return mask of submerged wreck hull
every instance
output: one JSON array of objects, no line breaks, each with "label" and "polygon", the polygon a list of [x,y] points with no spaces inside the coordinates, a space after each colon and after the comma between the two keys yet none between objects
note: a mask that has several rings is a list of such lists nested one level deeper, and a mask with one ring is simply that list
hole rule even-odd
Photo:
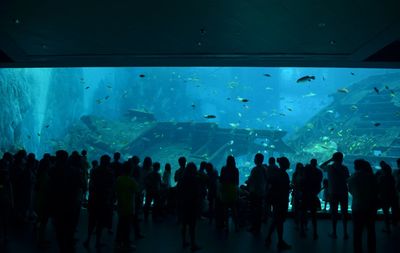
[{"label": "submerged wreck hull", "polygon": [[97,158],[104,153],[111,154],[118,151],[126,158],[136,154],[141,157],[150,156],[156,161],[164,163],[169,162],[175,169],[177,165],[177,159],[181,156],[186,156],[188,160],[196,162],[207,161],[219,166],[223,164],[228,154],[232,154],[236,156],[247,155],[262,151],[271,154],[275,152],[284,153],[292,152],[291,148],[285,144],[282,140],[286,133],[282,131],[235,129],[220,128],[216,123],[174,122],[157,122],[148,115],[144,118],[138,118],[139,114],[135,114],[134,119],[129,117],[116,121],[89,115],[82,117],[80,122],[73,127],[63,141],[68,149],[88,149],[90,157]]}]

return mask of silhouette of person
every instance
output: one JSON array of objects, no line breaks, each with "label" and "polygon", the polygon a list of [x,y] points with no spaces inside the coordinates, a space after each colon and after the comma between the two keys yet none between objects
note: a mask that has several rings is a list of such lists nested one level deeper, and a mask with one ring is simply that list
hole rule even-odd
[{"label": "silhouette of person", "polygon": [[37,178],[35,188],[35,211],[37,215],[37,219],[36,224],[38,236],[37,235],[38,243],[38,247],[45,247],[48,242],[45,239],[45,232],[49,217],[50,209],[50,204],[49,200],[50,196],[50,178],[49,173],[52,165],[51,162],[51,155],[47,153],[48,154],[44,154],[43,158],[40,160],[37,173]]},{"label": "silhouette of person", "polygon": [[56,151],[56,158],[55,165],[50,177],[50,185],[52,216],[58,244],[60,252],[75,252],[74,234],[76,229],[76,219],[79,202],[78,202],[81,192],[82,187],[81,173],[79,168],[70,163],[67,152],[63,150]]},{"label": "silhouette of person", "polygon": [[161,194],[161,198],[162,214],[165,215],[169,210],[170,198],[171,194],[170,193],[170,189],[172,185],[172,180],[171,171],[172,169],[170,164],[168,163],[166,163],[164,167],[164,170],[162,175]]},{"label": "silhouette of person", "polygon": [[113,156],[113,162],[111,163],[111,167],[113,172],[115,176],[115,178],[117,178],[122,175],[122,163],[120,162],[121,156],[122,155],[118,152],[115,152]]},{"label": "silhouette of person", "polygon": [[265,168],[263,165],[264,157],[261,153],[257,153],[254,158],[255,167],[251,171],[250,175],[247,181],[249,192],[249,197],[251,212],[251,228],[248,230],[254,234],[260,234],[263,212],[263,203],[265,198],[267,181]]},{"label": "silhouette of person", "polygon": [[78,191],[74,205],[76,209],[74,213],[75,217],[75,227],[77,227],[79,223],[80,213],[81,208],[82,204],[82,193],[86,183],[84,178],[82,158],[79,153],[80,152],[74,151],[73,151],[70,156],[68,160],[68,163],[69,169],[75,172],[79,173],[79,182],[80,188],[79,186]]},{"label": "silhouette of person", "polygon": [[[200,210],[204,210],[205,208],[205,200],[207,196],[207,180],[206,168],[207,162],[203,161],[200,164],[198,173],[199,183],[200,181],[201,199],[201,205]],[[201,217],[203,214],[204,213],[201,213]]]},{"label": "silhouette of person", "polygon": [[160,196],[161,186],[160,163],[156,161],[153,165],[153,171],[147,174],[147,175],[144,180],[145,181],[145,185],[146,197],[144,208],[144,217],[145,221],[148,221],[149,212],[150,210],[151,204],[153,201],[152,215],[153,221],[159,221],[161,217],[160,216]]},{"label": "silhouette of person", "polygon": [[276,164],[276,161],[274,157],[270,157],[268,160],[268,165],[264,165],[265,167],[267,181],[266,190],[264,213],[265,221],[267,224],[268,220],[268,216],[269,218],[272,214],[272,209],[270,191],[270,179],[274,174],[276,172],[280,169],[279,168]]},{"label": "silhouette of person", "polygon": [[166,189],[168,189],[172,186],[171,179],[171,165],[168,163],[166,163],[164,169],[163,175],[162,178],[162,182]]},{"label": "silhouette of person", "polygon": [[239,230],[237,206],[238,197],[239,177],[239,171],[236,166],[236,162],[233,156],[229,155],[226,161],[226,165],[222,167],[221,171],[220,180],[220,194],[221,202],[223,210],[223,220],[225,225],[226,231],[229,231],[228,214],[228,210],[231,209],[232,211],[232,216],[235,228],[235,232]]},{"label": "silhouette of person", "polygon": [[25,222],[27,210],[28,206],[27,205],[29,202],[28,198],[30,197],[30,184],[31,176],[30,171],[26,169],[26,158],[27,154],[25,150],[19,150],[15,155],[13,165],[10,172],[11,181],[13,190],[14,198],[15,215],[18,222]]},{"label": "silhouette of person", "polygon": [[[400,206],[400,158],[396,160],[397,164],[397,169],[393,172],[396,183],[397,202],[397,205]],[[395,217],[397,222],[399,222],[400,218],[400,211],[397,215],[397,217]]]},{"label": "silhouette of person", "polygon": [[186,158],[184,157],[179,157],[178,161],[179,165],[179,167],[175,172],[174,176],[174,180],[177,184],[179,181],[183,176],[184,170],[186,166]]},{"label": "silhouette of person", "polygon": [[325,213],[327,208],[327,204],[328,204],[330,200],[329,199],[329,194],[328,185],[329,187],[328,179],[324,178],[326,179],[323,179],[323,185],[321,190],[323,191],[323,196],[324,206],[323,210]]},{"label": "silhouette of person", "polygon": [[87,156],[87,152],[86,150],[82,150],[81,152],[82,168],[82,175],[84,183],[84,185],[82,191],[82,200],[84,205],[87,206],[87,193],[88,189],[89,171],[90,166],[89,164]]},{"label": "silhouette of person", "polygon": [[13,157],[11,153],[5,152],[0,162],[0,235],[0,239],[2,239],[4,245],[8,239],[8,228],[10,215],[12,210],[14,206],[13,201],[13,194],[11,182],[10,177],[10,170],[12,166],[13,161]]},{"label": "silhouette of person", "polygon": [[33,195],[35,183],[39,162],[36,158],[35,154],[31,153],[29,153],[27,157],[26,165],[26,169],[24,174],[26,185],[26,196],[27,202],[26,204],[27,208],[27,212],[26,216],[28,220],[33,220],[37,217],[34,211],[33,200]]},{"label": "silhouette of person", "polygon": [[340,204],[343,222],[344,239],[348,239],[347,227],[348,205],[348,191],[347,180],[350,176],[348,168],[343,164],[343,153],[337,152],[333,154],[332,158],[325,162],[320,166],[322,170],[327,172],[328,178],[328,185],[330,200],[330,209],[332,217],[332,232],[330,235],[333,239],[337,239],[337,232],[336,232],[338,213],[338,205]]},{"label": "silhouette of person", "polygon": [[130,160],[131,166],[131,176],[135,181],[138,185],[138,190],[135,195],[135,210],[133,218],[133,222],[135,237],[136,239],[140,239],[144,238],[144,236],[141,232],[139,217],[139,213],[140,213],[143,207],[144,191],[143,174],[142,167],[138,164],[140,164],[140,158],[137,156],[133,156]]},{"label": "silhouette of person", "polygon": [[136,245],[131,245],[129,240],[130,234],[130,228],[134,214],[135,210],[135,198],[136,194],[139,190],[138,184],[135,181],[130,175],[130,170],[131,170],[129,162],[126,162],[122,165],[121,174],[117,179],[116,184],[116,189],[118,220],[116,239],[118,249],[123,250],[132,250],[136,248]]},{"label": "silhouette of person", "polygon": [[372,253],[376,252],[376,245],[375,222],[377,207],[377,183],[372,171],[370,164],[367,161],[360,159],[354,161],[354,168],[355,172],[348,180],[349,191],[353,197],[352,204],[353,234],[354,253],[362,253],[362,233],[365,228],[367,232],[367,238],[368,252]]},{"label": "silhouette of person", "polygon": [[295,169],[294,173],[292,175],[291,187],[292,189],[292,201],[291,199],[293,209],[295,226],[296,230],[298,230],[301,224],[301,204],[303,199],[304,189],[305,179],[304,181],[305,173],[305,169],[303,164],[301,163],[297,163]]},{"label": "silhouette of person", "polygon": [[190,246],[186,239],[186,231],[188,227],[189,229],[191,251],[196,251],[200,249],[196,242],[195,234],[196,226],[196,221],[200,213],[201,201],[201,188],[199,180],[197,173],[197,168],[194,163],[190,162],[187,166],[180,180],[178,180],[178,186],[177,184],[179,200],[182,204],[178,205],[182,208],[181,213],[182,217],[182,244],[183,248]]},{"label": "silhouette of person", "polygon": [[279,169],[269,178],[271,200],[271,204],[273,208],[273,220],[268,232],[267,236],[265,240],[265,244],[268,248],[271,243],[271,239],[273,231],[276,229],[278,238],[278,242],[277,246],[278,250],[287,250],[293,248],[283,240],[284,223],[287,214],[288,208],[289,197],[290,189],[290,181],[289,176],[286,171],[290,167],[290,163],[287,157],[281,157],[277,159],[279,165]]},{"label": "silhouette of person", "polygon": [[215,209],[217,194],[218,176],[218,172],[214,167],[212,163],[208,163],[206,164],[207,182],[207,197],[209,205],[208,207],[209,223],[211,224],[215,215]]},{"label": "silhouette of person", "polygon": [[304,183],[302,199],[302,205],[301,234],[305,235],[307,212],[310,211],[312,221],[313,229],[313,238],[314,240],[318,239],[317,224],[317,210],[321,208],[321,204],[318,195],[321,189],[321,184],[323,176],[322,171],[318,168],[318,164],[316,159],[311,159],[310,164],[306,165],[304,170]]},{"label": "silhouette of person", "polygon": [[93,230],[96,228],[96,248],[99,248],[103,246],[101,242],[102,230],[108,225],[109,213],[111,208],[111,211],[113,207],[114,191],[114,177],[111,171],[110,166],[111,158],[107,155],[103,155],[100,159],[100,165],[96,168],[92,168],[91,173],[91,179],[89,185],[89,194],[88,211],[89,215],[88,228],[88,237],[84,243],[84,247],[88,248],[90,244],[90,241]]},{"label": "silhouette of person", "polygon": [[[182,156],[183,157],[179,157],[178,160],[179,168],[175,171],[174,178],[175,183],[178,184],[181,179],[182,179],[186,165],[186,158]],[[178,222],[180,222],[182,217],[181,218],[181,213],[182,207],[178,206],[183,202],[176,200],[176,205]],[[173,195],[175,191],[173,189],[172,193]]]},{"label": "silhouette of person", "polygon": [[[398,201],[397,203],[398,198],[396,193],[395,180],[392,174],[392,169],[389,164],[381,160],[380,165],[381,169],[376,173],[378,189],[378,196],[385,218],[385,227],[384,232],[391,233],[391,222],[395,224],[397,223]],[[391,217],[389,210],[392,209],[392,215]]]}]

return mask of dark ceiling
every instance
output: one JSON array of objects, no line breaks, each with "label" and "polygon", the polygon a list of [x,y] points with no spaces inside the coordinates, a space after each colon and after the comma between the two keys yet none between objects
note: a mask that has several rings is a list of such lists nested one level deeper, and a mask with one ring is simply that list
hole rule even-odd
[{"label": "dark ceiling", "polygon": [[101,0],[0,0],[0,67],[81,66],[321,66],[366,67],[400,67],[400,0],[196,0],[145,0],[141,1]]}]

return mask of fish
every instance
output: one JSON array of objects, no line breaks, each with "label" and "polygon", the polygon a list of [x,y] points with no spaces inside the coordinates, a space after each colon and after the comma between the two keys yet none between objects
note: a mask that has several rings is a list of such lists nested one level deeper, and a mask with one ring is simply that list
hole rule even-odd
[{"label": "fish", "polygon": [[376,93],[379,94],[379,89],[376,87],[373,88]]},{"label": "fish", "polygon": [[249,99],[243,98],[238,97],[237,99],[241,102],[245,103],[249,102]]},{"label": "fish", "polygon": [[329,128],[329,132],[330,130],[331,132],[335,130],[335,128],[331,127],[333,128]]},{"label": "fish", "polygon": [[349,90],[347,88],[341,88],[337,90],[338,92],[343,93],[347,93],[345,94],[349,93]]},{"label": "fish", "polygon": [[105,100],[109,99],[111,97],[107,95],[105,98]]},{"label": "fish", "polygon": [[45,128],[49,128],[50,125],[46,125]]},{"label": "fish", "polygon": [[323,75],[322,80],[325,81],[325,77]]},{"label": "fish", "polygon": [[302,96],[304,97],[312,97],[318,95],[315,93],[311,92],[305,95]]},{"label": "fish", "polygon": [[355,74],[356,73],[350,72],[350,74],[354,76]]},{"label": "fish", "polygon": [[238,116],[241,117],[242,117],[242,115],[239,111]]},{"label": "fish", "polygon": [[141,138],[143,141],[150,142],[150,139],[146,137],[144,137]]},{"label": "fish", "polygon": [[40,137],[42,135],[40,133],[36,133],[38,134],[36,135]]},{"label": "fish", "polygon": [[184,128],[182,127],[178,127],[177,130],[182,130]]},{"label": "fish", "polygon": [[139,76],[140,78],[144,78],[146,76],[144,74],[140,74]]},{"label": "fish", "polygon": [[229,82],[228,85],[228,87],[232,89],[236,88],[239,84],[238,82]]},{"label": "fish", "polygon": [[202,158],[206,158],[207,159],[208,158],[208,154],[206,153],[201,155]]},{"label": "fish", "polygon": [[273,88],[269,87],[265,87],[265,90],[273,90]]},{"label": "fish", "polygon": [[381,123],[377,122],[378,123],[374,123],[374,126],[377,127],[381,125]]},{"label": "fish", "polygon": [[193,77],[189,77],[188,79],[187,77],[187,81],[192,81],[196,82],[200,81],[200,79],[195,77],[191,78]]},{"label": "fish", "polygon": [[290,109],[288,106],[287,110],[289,111],[293,111],[291,107]]},{"label": "fish", "polygon": [[352,105],[351,108],[353,111],[358,110],[358,109],[357,105]]},{"label": "fish", "polygon": [[112,89],[112,86],[110,85],[105,86],[110,89]]},{"label": "fish", "polygon": [[388,91],[390,88],[386,85],[385,86],[385,87]]},{"label": "fish", "polygon": [[309,82],[312,80],[315,80],[315,76],[309,76],[307,75],[302,77],[298,79],[297,79],[296,83],[300,83]]},{"label": "fish", "polygon": [[31,139],[31,135],[27,135],[27,138],[30,139]]},{"label": "fish", "polygon": [[286,114],[284,113],[279,113],[280,116],[286,116]]},{"label": "fish", "polygon": [[267,73],[263,75],[266,77],[271,77],[271,75]]},{"label": "fish", "polygon": [[230,100],[232,99],[228,97],[227,99],[226,97],[226,100]]},{"label": "fish", "polygon": [[325,149],[329,149],[329,148],[323,145],[318,145],[322,148]]},{"label": "fish", "polygon": [[88,86],[84,88],[86,89],[86,90],[90,88],[90,86]]},{"label": "fish", "polygon": [[100,104],[104,101],[101,99],[97,99],[96,102],[98,104]]},{"label": "fish", "polygon": [[204,118],[209,119],[213,119],[217,117],[214,115],[204,115]]},{"label": "fish", "polygon": [[391,92],[390,96],[395,97],[396,95],[394,91],[392,90],[390,90],[390,94]]}]

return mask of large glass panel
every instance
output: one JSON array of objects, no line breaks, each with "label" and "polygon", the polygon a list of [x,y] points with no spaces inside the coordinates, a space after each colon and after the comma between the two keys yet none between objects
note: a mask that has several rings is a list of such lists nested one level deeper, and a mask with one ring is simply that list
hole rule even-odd
[{"label": "large glass panel", "polygon": [[352,172],[352,161],[356,158],[367,158],[375,167],[382,158],[395,166],[394,160],[400,156],[400,69],[300,68],[209,67],[125,67],[121,68],[52,68],[0,69],[1,118],[0,133],[0,152],[13,151],[23,148],[40,156],[44,153],[64,149],[69,151],[87,149],[90,159],[97,159],[101,154],[119,151],[125,159],[133,155],[152,156],[154,161],[169,162],[176,170],[178,157],[182,155],[195,162],[210,161],[219,169],[223,164],[228,153],[236,157],[240,172],[241,184],[245,181],[252,166],[253,157],[256,152],[263,152],[266,157],[286,155],[292,161],[291,174],[296,162],[307,163],[312,157],[323,163],[336,149],[345,153],[345,162]]}]

